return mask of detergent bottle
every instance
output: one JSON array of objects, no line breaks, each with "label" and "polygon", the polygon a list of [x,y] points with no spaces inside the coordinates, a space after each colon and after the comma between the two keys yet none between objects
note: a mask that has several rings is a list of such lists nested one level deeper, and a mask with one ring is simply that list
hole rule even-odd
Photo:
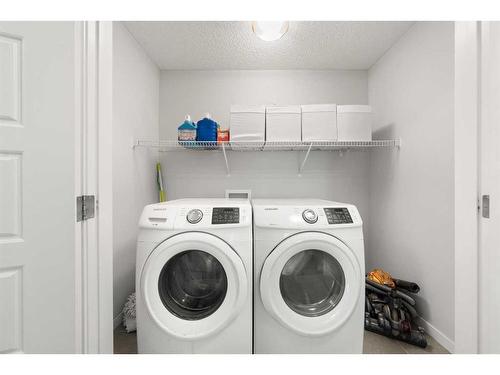
[{"label": "detergent bottle", "polygon": [[217,134],[218,124],[211,118],[209,113],[206,113],[203,119],[202,119],[197,122],[197,135],[196,140],[199,142],[217,142]]},{"label": "detergent bottle", "polygon": [[181,141],[185,142],[192,141],[196,141],[196,128],[195,124],[191,121],[191,119],[190,115],[186,115],[185,120],[178,128],[178,140]]}]

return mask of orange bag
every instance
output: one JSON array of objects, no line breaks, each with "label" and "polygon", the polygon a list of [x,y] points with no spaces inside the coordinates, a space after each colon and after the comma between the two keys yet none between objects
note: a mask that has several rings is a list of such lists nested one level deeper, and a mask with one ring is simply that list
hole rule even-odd
[{"label": "orange bag", "polygon": [[387,287],[394,288],[396,286],[392,277],[389,273],[381,269],[375,269],[368,274],[368,279],[374,282],[376,282],[382,285],[389,286]]}]

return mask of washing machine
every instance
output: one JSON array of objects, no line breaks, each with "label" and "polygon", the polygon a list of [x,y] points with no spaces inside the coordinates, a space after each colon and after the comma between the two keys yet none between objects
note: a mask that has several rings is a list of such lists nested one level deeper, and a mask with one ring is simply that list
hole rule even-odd
[{"label": "washing machine", "polygon": [[313,199],[283,200],[256,199],[252,201],[254,222],[254,353],[362,353],[364,325],[364,247],[361,216],[354,205]]},{"label": "washing machine", "polygon": [[136,263],[137,336],[139,353],[252,353],[252,210],[248,200],[221,199],[183,199],[145,206],[140,219]]}]

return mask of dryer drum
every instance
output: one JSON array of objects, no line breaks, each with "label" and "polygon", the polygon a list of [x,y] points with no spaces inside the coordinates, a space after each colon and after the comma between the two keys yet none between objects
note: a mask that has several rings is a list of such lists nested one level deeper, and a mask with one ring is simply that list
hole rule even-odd
[{"label": "dryer drum", "polygon": [[227,276],[221,263],[211,254],[198,250],[190,250],[174,255],[163,267],[159,277],[158,289],[163,305],[173,314],[182,319],[189,320],[199,320],[207,317],[214,313],[221,305],[225,298],[227,290]]},{"label": "dryer drum", "polygon": [[289,259],[283,268],[280,278],[280,291],[283,298],[286,303],[292,310],[301,315],[312,317],[324,315],[332,310],[339,303],[343,296],[345,285],[345,276],[340,264],[332,255],[320,250],[311,249],[299,252]]}]

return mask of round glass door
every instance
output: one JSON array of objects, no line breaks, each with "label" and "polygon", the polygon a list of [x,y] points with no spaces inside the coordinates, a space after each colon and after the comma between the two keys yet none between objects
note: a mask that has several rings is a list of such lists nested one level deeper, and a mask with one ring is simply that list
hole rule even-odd
[{"label": "round glass door", "polygon": [[158,289],[162,303],[170,312],[181,319],[190,320],[198,320],[208,317],[216,311],[224,300],[227,290],[227,276],[221,263],[213,256],[206,252],[198,250],[190,250],[175,254],[163,267],[158,280]]},{"label": "round glass door", "polygon": [[289,259],[284,266],[280,276],[280,288],[281,294],[285,302],[292,310],[301,315],[309,317],[314,317],[323,315],[331,311],[339,302],[343,295],[345,287],[345,275],[339,262],[331,255],[323,251],[313,249],[303,251],[296,254]]},{"label": "round glass door", "polygon": [[249,289],[248,277],[242,260],[233,248],[223,240],[210,234],[199,232],[187,232],[170,237],[158,245],[147,259],[141,271],[140,288],[140,296],[148,314],[162,330],[180,339],[191,340],[212,336],[224,328],[237,316],[248,301]]},{"label": "round glass door", "polygon": [[363,303],[362,293],[364,289],[364,270],[357,257],[355,251],[337,238],[329,234],[318,232],[302,232],[293,235],[280,242],[270,253],[265,260],[260,275],[260,297],[266,311],[285,327],[299,334],[307,336],[321,336],[338,329],[350,318],[355,308],[359,303]]}]

